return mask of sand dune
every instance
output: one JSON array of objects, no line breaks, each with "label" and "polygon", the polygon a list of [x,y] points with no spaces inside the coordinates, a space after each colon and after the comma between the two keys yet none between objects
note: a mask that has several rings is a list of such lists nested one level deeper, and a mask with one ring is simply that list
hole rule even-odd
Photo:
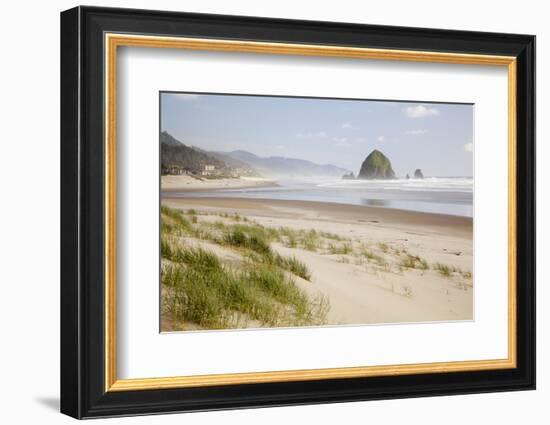
[{"label": "sand dune", "polygon": [[[324,241],[323,247],[315,250],[286,246],[281,243],[273,243],[271,248],[283,255],[295,257],[306,265],[313,274],[310,282],[296,277],[296,284],[311,296],[322,295],[330,300],[327,325],[465,320],[473,320],[473,265],[472,222],[471,218],[368,207],[314,202],[227,198],[197,198],[171,199],[168,194],[163,194],[163,205],[184,210],[192,208],[209,214],[198,216],[201,221],[220,221],[220,214],[236,213],[250,221],[266,227],[314,230],[318,232],[330,232],[339,242]],[[407,260],[413,261],[414,267],[404,265]],[[351,249],[338,251],[346,243]],[[438,270],[438,263],[448,269]],[[424,260],[426,267],[417,266]]]}]

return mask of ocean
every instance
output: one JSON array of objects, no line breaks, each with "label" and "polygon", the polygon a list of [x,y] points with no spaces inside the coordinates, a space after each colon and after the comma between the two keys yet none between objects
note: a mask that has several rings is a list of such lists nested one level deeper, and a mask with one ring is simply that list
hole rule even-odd
[{"label": "ocean", "polygon": [[211,191],[206,191],[171,193],[171,196],[184,197],[225,197],[312,201],[371,206],[372,207],[389,208],[443,214],[472,217],[473,213],[473,179],[469,177],[429,177],[422,179],[370,180],[344,180],[340,178],[320,177],[277,180],[279,186],[243,189],[223,189]]}]

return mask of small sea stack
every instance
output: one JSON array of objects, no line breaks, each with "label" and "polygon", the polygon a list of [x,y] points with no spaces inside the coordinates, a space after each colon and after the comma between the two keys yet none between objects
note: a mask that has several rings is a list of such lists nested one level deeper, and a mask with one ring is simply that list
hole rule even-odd
[{"label": "small sea stack", "polygon": [[414,178],[419,179],[423,179],[424,177],[424,176],[421,169],[416,169],[414,173]]},{"label": "small sea stack", "polygon": [[350,174],[344,174],[342,177],[343,180],[354,180],[355,178],[355,176],[353,172],[348,173]]}]

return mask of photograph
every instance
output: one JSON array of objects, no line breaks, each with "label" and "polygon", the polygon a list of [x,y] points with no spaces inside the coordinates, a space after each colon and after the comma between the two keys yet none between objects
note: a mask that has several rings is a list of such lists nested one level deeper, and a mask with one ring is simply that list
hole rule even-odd
[{"label": "photograph", "polygon": [[[41,108],[61,117],[36,114],[32,129],[50,128],[60,136],[60,149],[53,149],[35,136],[38,155],[4,155],[15,165],[8,186],[28,201],[28,208],[10,208],[20,215],[52,200],[57,204],[32,220],[42,230],[59,230],[59,260],[33,255],[33,268],[41,272],[52,266],[59,274],[60,291],[44,291],[55,298],[25,297],[58,312],[53,335],[39,331],[35,346],[50,338],[58,347],[37,365],[50,377],[36,370],[37,418],[57,400],[59,412],[78,419],[168,414],[166,421],[180,420],[174,413],[202,412],[241,409],[254,421],[269,408],[318,409],[314,405],[337,403],[346,409],[369,401],[368,417],[412,421],[411,409],[371,409],[375,404],[397,406],[402,400],[429,397],[436,403],[450,399],[477,404],[457,409],[441,406],[433,416],[439,418],[451,411],[460,424],[489,401],[502,418],[518,422],[544,398],[537,387],[537,315],[537,291],[536,170],[536,46],[544,19],[530,26],[517,23],[523,9],[500,10],[497,24],[488,11],[472,15],[467,7],[429,19],[399,6],[377,16],[337,4],[330,13],[316,16],[293,1],[292,7],[260,17],[251,9],[187,7],[187,11],[77,6],[62,11],[56,26],[39,14],[55,41],[23,58],[60,57],[59,67],[51,67],[57,84],[38,84],[47,91],[60,89],[59,108]],[[21,188],[34,187],[41,168],[53,170],[61,196],[47,196],[47,181],[31,196]],[[519,391],[528,404],[503,403],[510,391]],[[18,84],[14,84],[14,105],[28,106]],[[32,238],[48,248],[36,251],[50,254],[53,237]],[[16,236],[12,251],[28,241],[14,225]],[[30,412],[24,396],[13,413]],[[59,217],[56,226],[48,226],[43,213]],[[419,418],[425,418],[426,407],[414,401]],[[13,302],[13,317],[22,317],[19,303]],[[26,115],[14,133],[30,126]],[[24,151],[29,143],[6,143]],[[51,104],[54,94],[37,97]],[[55,383],[48,394],[43,383]],[[7,326],[20,334],[21,326]],[[22,169],[19,157],[29,160]]]},{"label": "photograph", "polygon": [[160,122],[160,332],[197,331],[227,329],[449,322],[474,320],[473,249],[473,163],[474,105],[461,103],[429,103],[410,100],[350,99],[180,92],[159,92]]}]

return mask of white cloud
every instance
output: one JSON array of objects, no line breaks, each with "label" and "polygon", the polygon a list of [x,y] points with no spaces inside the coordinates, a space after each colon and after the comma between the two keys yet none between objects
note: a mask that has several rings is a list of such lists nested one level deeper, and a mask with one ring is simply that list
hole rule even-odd
[{"label": "white cloud", "polygon": [[383,135],[379,136],[378,136],[376,140],[378,141],[376,142],[384,142],[385,138],[385,136],[381,136]]},{"label": "white cloud", "polygon": [[433,107],[427,107],[423,105],[418,105],[414,106],[405,107],[404,111],[407,116],[411,118],[420,118],[432,116],[436,116],[440,114],[439,110]]},{"label": "white cloud", "polygon": [[472,152],[473,150],[473,143],[471,142],[464,144],[464,148],[465,152]]},{"label": "white cloud", "polygon": [[363,137],[359,137],[354,140],[358,143],[366,143],[366,139]]},{"label": "white cloud", "polygon": [[334,137],[333,140],[335,142],[335,146],[340,147],[347,147],[351,146],[351,145],[346,137]]},{"label": "white cloud", "polygon": [[406,134],[411,135],[420,135],[429,133],[429,131],[425,129],[413,129],[415,130],[410,130],[406,131]]},{"label": "white cloud", "polygon": [[352,128],[352,127],[351,123],[343,123],[341,126],[342,129],[347,129]]}]

